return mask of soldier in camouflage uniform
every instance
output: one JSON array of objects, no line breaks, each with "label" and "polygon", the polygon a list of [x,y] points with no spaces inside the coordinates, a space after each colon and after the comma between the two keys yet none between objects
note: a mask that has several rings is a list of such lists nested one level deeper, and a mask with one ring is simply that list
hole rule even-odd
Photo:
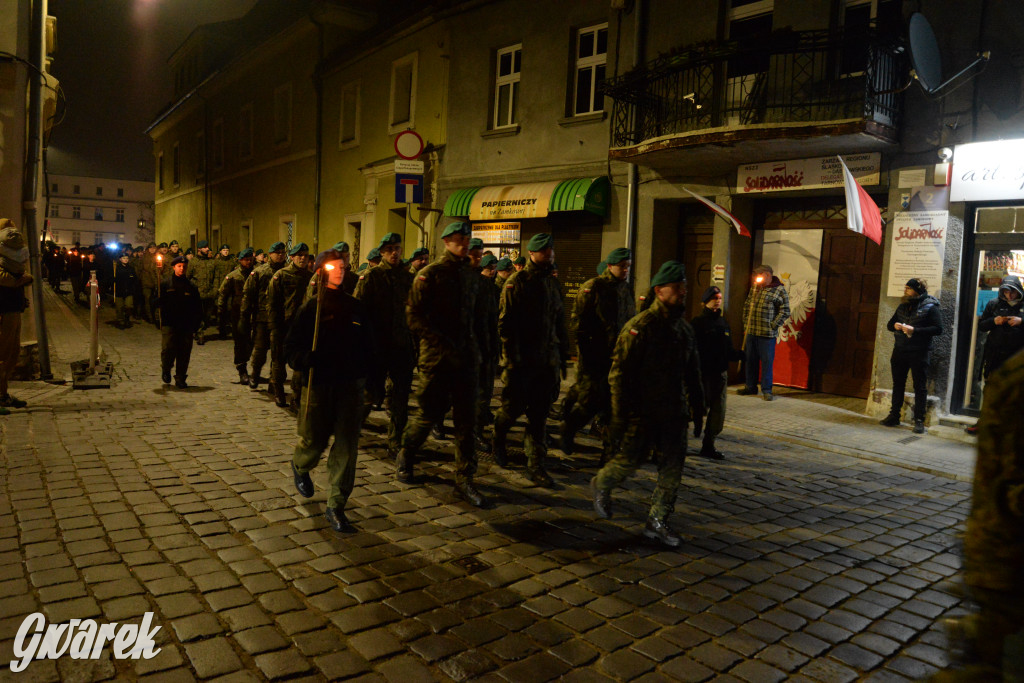
[{"label": "soldier in camouflage uniform", "polygon": [[374,246],[374,248],[370,250],[367,256],[367,260],[366,264],[367,269],[371,269],[375,267],[379,264],[381,260],[381,256],[378,248]]},{"label": "soldier in camouflage uniform", "polygon": [[960,647],[959,659],[964,669],[937,674],[933,681],[1017,681],[1024,668],[1024,484],[1024,423],[1020,418],[1024,397],[1024,352],[1018,352],[990,375],[985,386],[985,400],[978,426],[978,449],[974,476],[971,511],[967,519],[964,540],[964,579],[979,610],[976,614],[947,622],[951,644]]},{"label": "soldier in camouflage uniform", "polygon": [[426,266],[429,261],[429,250],[425,247],[420,247],[413,251],[409,259],[408,265],[408,269],[411,274],[414,275],[418,274],[419,270]]},{"label": "soldier in camouflage uniform", "polygon": [[139,308],[145,321],[155,323],[156,319],[156,305],[159,294],[159,287],[161,275],[156,258],[157,254],[157,245],[151,241],[141,258],[141,274],[140,279],[142,290],[142,296]]},{"label": "soldier in camouflage uniform", "polygon": [[[270,335],[271,375],[276,403],[280,407],[288,407],[284,385],[287,375],[286,361],[283,355],[283,343],[294,317],[302,303],[311,274],[306,266],[310,251],[305,243],[299,242],[289,251],[290,263],[273,274],[267,290],[268,324]],[[299,403],[300,386],[294,375],[291,383],[295,405]]]},{"label": "soldier in camouflage uniform", "polygon": [[603,518],[611,518],[611,492],[650,457],[652,449],[657,453],[658,479],[643,535],[672,548],[681,542],[666,522],[673,509],[685,459],[687,425],[690,414],[702,416],[704,409],[699,363],[693,330],[684,317],[686,288],[684,266],[677,261],[667,261],[652,280],[656,300],[650,307],[627,322],[619,336],[614,349],[609,379],[611,391],[613,437],[619,445],[617,454],[601,469],[592,481],[595,511]]},{"label": "soldier in camouflage uniform", "polygon": [[[231,254],[229,245],[223,243],[218,253],[214,258],[215,281],[219,290],[221,284],[230,272],[235,270],[237,262],[233,254]],[[219,334],[221,338],[227,338],[234,328],[227,314],[227,311],[223,311],[218,307],[216,314]]]},{"label": "soldier in camouflage uniform", "polygon": [[500,346],[497,328],[497,321],[500,304],[501,291],[495,285],[497,257],[489,253],[483,255],[480,261],[480,272],[483,279],[481,286],[486,305],[486,327],[489,340],[487,351],[482,347],[482,360],[480,379],[480,395],[478,401],[476,432],[476,445],[479,450],[490,451],[490,445],[483,437],[484,427],[494,421],[494,415],[491,410],[491,402],[493,397],[495,375],[500,359]]},{"label": "soldier in camouflage uniform", "polygon": [[507,258],[499,258],[495,265],[496,274],[493,283],[495,288],[498,292],[499,299],[500,301],[500,293],[504,290],[504,285],[512,273],[516,272],[511,260]]},{"label": "soldier in camouflage uniform", "polygon": [[524,445],[527,461],[527,474],[531,481],[540,486],[551,486],[554,482],[543,467],[547,452],[546,422],[560,383],[560,375],[565,376],[569,350],[560,285],[553,275],[554,248],[552,235],[540,233],[531,238],[527,246],[530,256],[525,268],[507,279],[501,298],[498,329],[502,347],[503,383],[500,408],[495,419],[493,450],[495,461],[503,466],[507,461],[505,440],[509,430],[520,415],[526,413],[527,423]]},{"label": "soldier in camouflage uniform", "polygon": [[471,231],[469,223],[455,222],[447,226],[441,235],[446,249],[441,256],[421,271],[414,280],[407,307],[408,323],[411,331],[419,337],[420,390],[417,397],[419,410],[406,429],[397,462],[396,479],[411,482],[416,455],[434,424],[442,420],[450,406],[453,412],[456,441],[456,495],[478,507],[486,505],[486,499],[472,484],[478,463],[473,445],[475,410],[479,367],[481,360],[478,340],[483,319],[479,291],[480,277],[471,266],[467,255]]},{"label": "soldier in camouflage uniform", "polygon": [[161,248],[165,249],[164,255],[169,267],[169,264],[176,258],[183,255],[178,240],[172,240],[169,244],[165,243],[161,243]]},{"label": "soldier in camouflage uniform", "polygon": [[234,346],[234,363],[242,385],[248,385],[250,381],[247,371],[247,365],[252,349],[251,335],[242,333],[242,318],[241,311],[245,284],[253,270],[254,257],[252,248],[247,248],[240,253],[237,267],[226,275],[220,285],[217,303],[220,319],[230,321]]},{"label": "soldier in camouflage uniform", "polygon": [[203,240],[197,244],[198,254],[188,263],[187,278],[198,288],[203,312],[203,325],[196,333],[196,341],[200,346],[205,343],[205,329],[216,321],[216,299],[219,283],[216,279],[215,262],[211,256],[207,240]]},{"label": "soldier in camouflage uniform", "polygon": [[[353,272],[350,266],[350,249],[348,244],[343,241],[339,241],[332,246],[330,250],[340,254],[340,260],[343,260],[345,266],[341,288],[347,294],[353,295],[359,281],[359,277]],[[321,270],[315,269],[307,287],[303,302],[307,301],[316,297],[318,289]]]},{"label": "soldier in camouflage uniform", "polygon": [[253,347],[251,362],[250,388],[258,390],[261,370],[265,363],[270,344],[268,296],[268,288],[273,275],[286,264],[286,245],[282,242],[275,242],[268,251],[268,262],[254,269],[246,281],[243,291],[243,299],[241,309],[241,332],[251,339]]},{"label": "soldier in camouflage uniform", "polygon": [[396,458],[408,420],[408,407],[416,353],[406,314],[406,307],[414,276],[404,267],[401,259],[402,247],[400,234],[390,232],[383,237],[378,248],[382,257],[381,264],[359,276],[354,296],[363,302],[374,333],[377,354],[376,365],[369,374],[366,389],[366,414],[372,406],[382,405],[386,392],[389,396],[390,420],[388,431],[387,450],[392,458]]},{"label": "soldier in camouflage uniform", "polygon": [[[611,357],[618,335],[625,323],[635,315],[635,307],[627,279],[631,266],[631,251],[625,248],[616,248],[610,253],[604,262],[606,267],[599,277],[586,281],[581,287],[576,299],[570,325],[575,329],[578,354],[576,381],[570,392],[576,399],[564,413],[563,421],[560,426],[561,450],[568,455],[572,455],[574,435],[596,415],[605,415],[610,409],[610,393],[607,376],[611,366]],[[612,448],[611,442],[605,438],[605,460],[609,455]]]}]

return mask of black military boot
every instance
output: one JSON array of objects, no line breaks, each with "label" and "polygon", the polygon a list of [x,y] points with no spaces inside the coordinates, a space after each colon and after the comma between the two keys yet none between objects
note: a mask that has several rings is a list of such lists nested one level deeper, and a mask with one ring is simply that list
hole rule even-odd
[{"label": "black military boot", "polygon": [[715,460],[723,460],[724,456],[721,452],[717,451],[714,446],[714,438],[709,439],[706,435],[702,443],[702,447],[699,453],[700,456]]},{"label": "black military boot", "polygon": [[205,344],[205,340],[204,336],[202,332],[197,332],[194,337],[196,344],[201,346]]},{"label": "black military boot", "polygon": [[560,423],[559,431],[560,441],[559,446],[563,453],[567,456],[573,455],[575,446],[574,441],[574,437],[575,435],[567,421],[567,418]]},{"label": "black military boot", "polygon": [[413,463],[413,459],[404,448],[398,454],[396,461],[395,479],[400,482],[405,483],[412,483],[414,478]]},{"label": "black military boot", "polygon": [[287,408],[289,405],[284,389],[280,387],[275,387],[275,393],[274,391],[276,405],[283,408]]},{"label": "black military boot", "polygon": [[170,370],[163,370],[161,376],[163,384],[170,384],[172,380]]},{"label": "black military boot", "polygon": [[314,486],[309,473],[299,473],[294,464],[292,464],[293,478],[296,489],[300,495],[306,498],[311,498],[314,494]]},{"label": "black military boot", "polygon": [[483,508],[487,506],[488,502],[486,497],[477,490],[470,479],[466,479],[456,482],[454,489],[455,496],[465,501],[478,508]]},{"label": "black military boot", "polygon": [[334,531],[338,533],[354,533],[356,530],[347,519],[344,508],[340,507],[333,508],[329,506],[325,512],[325,516],[329,524]]},{"label": "black military boot", "polygon": [[506,434],[502,431],[495,429],[494,434],[492,439],[491,450],[495,463],[502,468],[507,467],[508,463],[506,440]]},{"label": "black military boot", "polygon": [[597,486],[597,478],[596,476],[591,479],[590,487],[594,498],[593,504],[596,514],[603,519],[612,519],[612,502],[611,491],[600,489]]},{"label": "black military boot", "polygon": [[239,374],[240,384],[244,386],[250,384],[250,378],[246,370],[245,366],[240,366],[242,367],[237,368]]},{"label": "black military boot", "polygon": [[255,368],[249,379],[249,385],[252,390],[258,390],[260,381],[260,371]]},{"label": "black military boot", "polygon": [[555,488],[555,482],[543,467],[534,467],[532,468],[528,468],[527,475],[531,482],[538,486],[548,488]]},{"label": "black military boot", "polygon": [[650,517],[647,521],[643,534],[644,537],[658,542],[665,546],[674,548],[679,546],[681,542],[680,537],[676,535],[664,520]]}]

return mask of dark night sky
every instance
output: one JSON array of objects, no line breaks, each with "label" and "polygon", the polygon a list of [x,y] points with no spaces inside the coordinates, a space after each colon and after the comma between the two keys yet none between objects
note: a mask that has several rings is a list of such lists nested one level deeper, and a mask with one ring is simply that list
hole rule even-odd
[{"label": "dark night sky", "polygon": [[173,78],[166,60],[197,25],[240,17],[256,0],[50,0],[49,12],[57,18],[57,46],[52,72],[59,80],[67,101],[67,113],[60,125],[53,130],[47,154],[48,172],[55,173],[152,181],[154,174],[150,139],[144,132],[156,115],[169,102],[173,92]]}]

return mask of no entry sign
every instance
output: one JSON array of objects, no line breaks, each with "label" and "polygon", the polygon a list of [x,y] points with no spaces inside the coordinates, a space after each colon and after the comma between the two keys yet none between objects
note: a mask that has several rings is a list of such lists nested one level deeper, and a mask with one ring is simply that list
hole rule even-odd
[{"label": "no entry sign", "polygon": [[424,148],[424,143],[422,137],[414,131],[409,130],[401,132],[397,135],[394,141],[394,146],[397,156],[403,159],[415,159],[419,157]]}]

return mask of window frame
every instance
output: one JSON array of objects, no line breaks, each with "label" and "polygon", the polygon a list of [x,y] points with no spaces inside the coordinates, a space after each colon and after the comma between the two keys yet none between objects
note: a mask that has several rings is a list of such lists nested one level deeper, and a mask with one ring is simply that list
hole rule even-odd
[{"label": "window frame", "polygon": [[180,147],[178,142],[175,142],[172,147],[172,186],[177,189],[181,184],[181,164]]},{"label": "window frame", "polygon": [[[596,74],[598,66],[605,66],[607,76],[607,61],[608,21],[578,29],[575,33],[573,79],[572,83],[571,116],[583,116],[604,112],[604,96],[597,93],[598,84]],[[591,108],[586,111],[577,111],[579,76],[580,71],[586,68],[591,68],[590,86],[591,90]],[[584,58],[579,57],[580,42],[583,36],[588,33],[592,33],[594,38],[594,54]],[[602,28],[606,34],[606,41],[605,52],[597,54],[597,37]],[[600,99],[600,108],[598,108],[598,99]]]},{"label": "window frame", "polygon": [[[388,134],[393,135],[415,127],[416,99],[418,76],[418,50],[393,61],[392,60],[390,85],[388,119]],[[407,120],[399,122],[395,122],[396,71],[407,64],[411,65],[411,71],[409,101],[409,116]]]},{"label": "window frame", "polygon": [[56,204],[51,204],[48,218],[60,218],[60,205]]},{"label": "window frame", "polygon": [[125,209],[121,208],[117,208],[115,211],[115,222],[124,223],[125,221]]},{"label": "window frame", "polygon": [[[287,147],[291,144],[292,138],[293,102],[293,94],[292,83],[288,82],[279,86],[274,90],[272,104],[273,110],[273,141],[275,148],[282,148]],[[280,137],[280,133],[279,126],[281,123],[278,118],[278,99],[283,93],[286,93],[286,107],[287,115],[285,125],[284,138]]]},{"label": "window frame", "polygon": [[94,220],[99,221],[105,221],[104,215],[104,211],[103,207],[94,207]]},{"label": "window frame", "polygon": [[[339,127],[338,150],[350,149],[358,146],[360,142],[361,100],[361,80],[357,79],[344,85],[341,89],[340,93],[339,114]],[[354,138],[347,140],[344,139],[345,125],[345,103],[346,93],[355,92],[354,121]]]},{"label": "window frame", "polygon": [[[239,113],[239,126],[238,130],[239,140],[239,160],[244,161],[253,159],[254,153],[254,113],[252,101],[241,106]],[[242,123],[248,118],[248,138],[246,141],[245,131]],[[246,150],[242,145],[247,142],[249,148]]]},{"label": "window frame", "polygon": [[72,206],[72,219],[81,219],[81,206]]},{"label": "window frame", "polygon": [[[518,111],[518,106],[513,107],[513,103],[518,103],[521,81],[522,57],[522,42],[521,42],[495,50],[494,85],[492,93],[493,103],[490,130],[505,130],[514,128],[519,125],[518,120],[513,120],[513,115]],[[500,102],[500,88],[505,85],[510,85],[508,123],[499,125],[498,110]],[[515,54],[518,50],[520,58],[520,69],[505,76],[500,76],[501,58],[503,54],[511,54],[512,69],[515,69]]]}]

